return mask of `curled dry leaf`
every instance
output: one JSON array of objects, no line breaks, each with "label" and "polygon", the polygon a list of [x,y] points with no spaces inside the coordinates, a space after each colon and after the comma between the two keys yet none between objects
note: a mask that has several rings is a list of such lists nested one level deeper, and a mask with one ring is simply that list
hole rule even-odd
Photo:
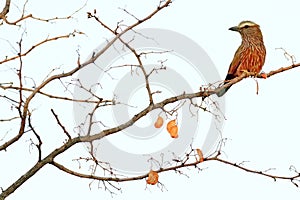
[{"label": "curled dry leaf", "polygon": [[168,122],[167,125],[167,131],[170,132],[171,127],[175,126],[176,124],[177,126],[176,121],[177,120],[172,120]]},{"label": "curled dry leaf", "polygon": [[160,116],[159,115],[154,125],[155,128],[161,128],[164,122],[163,118]]},{"label": "curled dry leaf", "polygon": [[201,150],[200,149],[196,149],[197,153],[199,157],[199,162],[203,162],[204,160],[203,154]]},{"label": "curled dry leaf", "polygon": [[155,185],[158,181],[159,176],[158,173],[152,170],[149,171],[151,172],[149,172],[147,180],[146,179],[147,184]]},{"label": "curled dry leaf", "polygon": [[172,138],[178,138],[178,126],[176,125],[172,127],[171,126],[169,133]]},{"label": "curled dry leaf", "polygon": [[176,120],[172,120],[168,122],[167,126],[167,130],[171,137],[174,138],[178,138],[178,127],[176,123]]}]

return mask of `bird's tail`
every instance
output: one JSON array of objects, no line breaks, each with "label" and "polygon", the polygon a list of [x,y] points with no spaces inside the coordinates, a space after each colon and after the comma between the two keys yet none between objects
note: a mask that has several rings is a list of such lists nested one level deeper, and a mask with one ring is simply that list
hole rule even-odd
[{"label": "bird's tail", "polygon": [[[215,94],[219,97],[220,97],[224,95],[229,89],[232,85],[229,86],[222,89],[218,92]],[[226,78],[225,79],[224,83],[223,83],[218,87],[221,87],[225,84],[229,82],[231,79],[235,78],[234,75],[230,74],[227,74]]]},{"label": "bird's tail", "polygon": [[231,86],[229,86],[224,88],[223,88],[218,92],[215,94],[219,97],[220,97],[224,95],[229,89]]}]

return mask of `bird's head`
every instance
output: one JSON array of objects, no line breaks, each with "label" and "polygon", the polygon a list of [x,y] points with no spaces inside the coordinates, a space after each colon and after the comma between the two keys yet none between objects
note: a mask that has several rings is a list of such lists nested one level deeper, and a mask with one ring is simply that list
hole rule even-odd
[{"label": "bird's head", "polygon": [[246,36],[247,37],[251,36],[260,37],[262,38],[261,30],[259,25],[251,21],[241,21],[238,26],[236,26],[229,28],[229,30],[234,31],[236,31],[240,33],[242,37]]}]

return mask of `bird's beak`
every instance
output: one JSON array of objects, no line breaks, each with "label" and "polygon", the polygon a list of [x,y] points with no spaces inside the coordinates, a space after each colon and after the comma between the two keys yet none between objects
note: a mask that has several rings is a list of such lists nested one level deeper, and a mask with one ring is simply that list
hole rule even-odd
[{"label": "bird's beak", "polygon": [[234,31],[239,31],[239,27],[238,26],[234,26],[234,27],[229,28],[229,30]]}]

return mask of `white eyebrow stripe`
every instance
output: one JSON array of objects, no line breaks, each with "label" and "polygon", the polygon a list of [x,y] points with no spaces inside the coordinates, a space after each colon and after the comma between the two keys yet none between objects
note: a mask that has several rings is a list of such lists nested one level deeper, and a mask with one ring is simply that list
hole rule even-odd
[{"label": "white eyebrow stripe", "polygon": [[246,22],[241,22],[239,25],[240,28],[244,27],[248,25],[248,26],[252,26],[257,25],[253,22],[249,21],[244,21]]}]

